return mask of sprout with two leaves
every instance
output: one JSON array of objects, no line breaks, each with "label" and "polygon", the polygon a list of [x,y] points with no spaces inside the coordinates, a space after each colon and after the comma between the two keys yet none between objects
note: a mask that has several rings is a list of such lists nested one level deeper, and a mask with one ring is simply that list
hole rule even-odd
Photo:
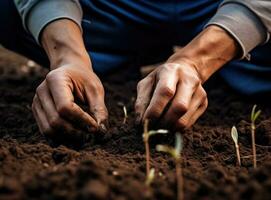
[{"label": "sprout with two leaves", "polygon": [[161,152],[165,152],[169,154],[174,158],[175,162],[176,172],[177,190],[177,200],[183,200],[184,198],[184,185],[181,163],[181,153],[183,145],[182,143],[182,139],[180,133],[176,133],[176,136],[175,147],[171,147],[166,145],[158,145],[156,146],[156,150]]},{"label": "sprout with two leaves", "polygon": [[257,105],[254,105],[252,109],[251,116],[251,132],[252,144],[253,160],[253,167],[256,168],[257,168],[257,163],[256,152],[255,137],[255,133],[256,127],[255,122],[259,116],[261,112],[261,110],[256,111],[256,109]]},{"label": "sprout with two leaves", "polygon": [[145,184],[149,186],[154,178],[154,172],[155,172],[153,168],[151,170],[150,167],[150,155],[149,138],[152,136],[159,134],[167,134],[168,132],[168,130],[161,129],[155,130],[148,130],[149,121],[147,118],[144,122],[144,132],[142,136],[143,137],[143,141],[145,145],[146,157],[146,180]]},{"label": "sprout with two leaves", "polygon": [[238,132],[235,126],[233,126],[231,130],[231,136],[235,144],[236,154],[238,166],[241,166],[241,162],[240,153],[238,141]]}]

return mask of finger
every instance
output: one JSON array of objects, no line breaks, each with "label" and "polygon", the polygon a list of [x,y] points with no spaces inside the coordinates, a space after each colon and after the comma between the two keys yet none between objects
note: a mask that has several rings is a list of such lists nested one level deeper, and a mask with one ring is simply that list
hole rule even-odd
[{"label": "finger", "polygon": [[46,116],[41,107],[37,96],[36,94],[33,100],[32,109],[32,110],[37,123],[40,131],[43,134],[48,135],[52,134],[52,130],[47,120]]},{"label": "finger", "polygon": [[203,113],[204,113],[208,106],[208,101],[206,98],[206,100],[191,117],[188,124],[187,123],[187,127],[191,127]]},{"label": "finger", "polygon": [[36,96],[35,104],[33,104],[33,112],[37,121],[40,131],[43,134],[48,138],[52,139],[54,141],[64,143],[72,143],[74,144],[82,142],[84,139],[84,133],[74,128],[70,125],[66,126],[65,125],[64,123],[60,121],[61,125],[58,125],[54,127],[51,126],[50,122],[47,117],[41,103],[40,99]]},{"label": "finger", "polygon": [[[189,110],[191,110],[191,106],[193,108],[194,105],[193,104],[190,106],[193,94],[194,94],[196,89],[198,85],[193,84],[195,83],[187,82],[179,82],[178,86],[177,87],[177,91],[168,110],[163,118],[164,123],[169,125],[173,124]],[[199,95],[197,95],[193,97],[195,98],[199,98]],[[194,102],[194,104],[198,103],[199,102]]]},{"label": "finger", "polygon": [[155,78],[152,72],[151,74],[139,82],[137,86],[137,98],[135,103],[136,121],[138,124],[141,120],[142,121],[143,116],[150,101],[152,92],[153,92],[153,87],[155,79]]},{"label": "finger", "polygon": [[45,82],[39,86],[36,93],[42,109],[46,116],[47,120],[49,124],[52,129],[64,130],[65,131],[70,132],[74,130],[74,127],[68,122],[62,118],[60,116],[57,112],[51,95],[47,87],[46,82]]},{"label": "finger", "polygon": [[188,108],[188,111],[181,117],[177,120],[175,127],[178,129],[184,128],[188,128],[190,126],[188,125],[194,124],[190,122],[192,116],[195,115],[196,111],[197,113],[199,108],[200,110],[201,105],[206,101],[207,97],[206,98],[206,93],[202,87],[201,86],[197,88],[197,89],[192,97],[191,103],[190,104]]},{"label": "finger", "polygon": [[104,95],[104,90],[101,84],[95,88],[91,87],[92,86],[86,87],[85,88],[86,96],[86,100],[88,104],[89,110],[91,114],[95,118],[98,125],[102,124],[105,125],[107,124],[108,114],[108,112],[105,104]]},{"label": "finger", "polygon": [[56,78],[53,76],[47,76],[46,78],[48,87],[49,87],[56,109],[60,116],[71,121],[76,125],[77,124],[83,128],[87,127],[93,129],[93,131],[97,130],[98,126],[96,122],[89,114],[84,111],[75,103],[74,102],[74,97],[72,92],[73,90],[73,85],[71,85],[70,80],[65,80],[63,77],[63,80]]},{"label": "finger", "polygon": [[174,96],[176,91],[176,86],[178,82],[177,75],[174,73],[171,74],[167,73],[161,73],[152,97],[150,102],[143,117],[143,120],[147,119],[155,120],[159,118],[162,114],[168,104]]}]

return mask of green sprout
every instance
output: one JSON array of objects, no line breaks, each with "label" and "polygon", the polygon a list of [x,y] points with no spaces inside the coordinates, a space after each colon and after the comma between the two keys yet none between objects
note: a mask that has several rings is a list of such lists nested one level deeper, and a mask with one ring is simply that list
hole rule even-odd
[{"label": "green sprout", "polygon": [[150,186],[154,179],[155,175],[155,169],[153,168],[151,168],[149,173],[147,177],[146,178],[145,184],[146,186]]},{"label": "green sprout", "polygon": [[241,166],[241,162],[240,153],[238,141],[238,132],[235,126],[233,126],[231,130],[231,136],[235,144],[236,154],[237,159],[238,163],[238,166]]},{"label": "green sprout", "polygon": [[252,109],[251,116],[251,132],[252,144],[253,160],[253,167],[256,168],[257,168],[257,162],[256,153],[255,136],[255,131],[256,129],[255,122],[259,116],[261,112],[261,110],[256,111],[256,109],[257,105],[254,105]]},{"label": "green sprout", "polygon": [[158,145],[156,146],[156,150],[161,152],[165,152],[171,155],[171,157],[173,157],[175,161],[176,172],[177,190],[177,200],[183,200],[184,198],[184,191],[183,176],[181,164],[181,155],[182,147],[183,147],[181,135],[178,133],[176,133],[176,136],[175,147],[171,147],[166,145]]},{"label": "green sprout", "polygon": [[161,129],[155,130],[148,130],[149,121],[147,118],[144,122],[144,132],[142,136],[143,137],[143,141],[145,145],[146,157],[146,183],[150,175],[150,155],[149,138],[152,136],[159,134],[167,134],[168,132],[168,130]]}]

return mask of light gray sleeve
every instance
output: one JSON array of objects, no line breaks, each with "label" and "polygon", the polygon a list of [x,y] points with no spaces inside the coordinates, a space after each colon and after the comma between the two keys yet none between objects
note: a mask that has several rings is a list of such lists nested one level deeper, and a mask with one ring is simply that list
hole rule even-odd
[{"label": "light gray sleeve", "polygon": [[246,57],[250,51],[260,44],[266,43],[269,39],[271,31],[271,0],[225,0],[220,6],[217,12],[214,17],[210,20],[206,26],[212,25],[216,25],[226,30],[229,34],[233,36],[239,44],[242,50],[241,58]]},{"label": "light gray sleeve", "polygon": [[37,43],[39,43],[40,35],[45,26],[51,22],[55,20],[64,18],[72,20],[81,28],[82,10],[80,4],[78,0],[14,0],[16,6],[22,18],[23,24],[26,30],[28,30],[34,37]]}]

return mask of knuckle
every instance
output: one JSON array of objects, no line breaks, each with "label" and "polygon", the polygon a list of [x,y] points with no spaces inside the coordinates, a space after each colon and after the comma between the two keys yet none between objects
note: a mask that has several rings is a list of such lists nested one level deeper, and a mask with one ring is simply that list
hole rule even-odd
[{"label": "knuckle", "polygon": [[137,111],[141,110],[141,106],[139,102],[137,101],[136,100],[134,107],[135,110]]},{"label": "knuckle", "polygon": [[202,81],[198,78],[200,77],[194,76],[192,76],[191,79],[194,84],[195,88],[196,87],[200,86],[201,82]]},{"label": "knuckle", "polygon": [[172,98],[173,97],[175,93],[174,94],[174,90],[169,87],[163,87],[162,89],[161,87],[160,94],[162,96],[168,98]]},{"label": "knuckle", "polygon": [[182,114],[187,112],[188,110],[188,105],[184,104],[186,103],[180,102],[178,102],[174,104],[173,107],[173,111],[178,114],[181,113]]},{"label": "knuckle", "polygon": [[58,76],[59,72],[59,70],[53,70],[49,72],[46,76],[45,80],[48,82],[54,81]]},{"label": "knuckle", "polygon": [[59,117],[55,116],[56,117],[52,117],[49,121],[49,123],[50,127],[55,128],[57,128],[61,126],[61,121]]},{"label": "knuckle", "polygon": [[202,95],[203,100],[207,99],[207,95],[206,91],[202,88],[201,93],[201,97]]},{"label": "knuckle", "polygon": [[88,80],[86,81],[87,85],[87,86],[90,90],[94,94],[98,96],[100,95],[104,95],[104,88],[100,81],[96,82],[91,82]]},{"label": "knuckle", "polygon": [[188,128],[188,120],[182,118],[178,120],[177,125],[178,128]]},{"label": "knuckle", "polygon": [[140,81],[139,81],[137,85],[137,90],[140,90],[142,87],[144,83],[144,79]]},{"label": "knuckle", "polygon": [[55,76],[55,75],[54,71],[50,71],[46,76],[45,80],[46,78],[46,81],[48,81],[52,80]]},{"label": "knuckle", "polygon": [[102,85],[103,84],[96,84],[96,91],[100,94],[104,95],[104,89]]},{"label": "knuckle", "polygon": [[57,106],[57,111],[60,115],[64,115],[68,114],[70,110],[72,107],[72,105],[68,104],[64,104]]},{"label": "knuckle", "polygon": [[41,133],[47,136],[48,136],[52,135],[53,131],[52,131],[51,127],[47,126],[49,127],[45,127],[44,130],[41,131]]},{"label": "knuckle", "polygon": [[204,103],[203,101],[203,107],[206,109],[208,106],[208,99],[205,99]]},{"label": "knuckle", "polygon": [[43,91],[43,84],[40,84],[36,89],[36,94],[38,94]]}]

